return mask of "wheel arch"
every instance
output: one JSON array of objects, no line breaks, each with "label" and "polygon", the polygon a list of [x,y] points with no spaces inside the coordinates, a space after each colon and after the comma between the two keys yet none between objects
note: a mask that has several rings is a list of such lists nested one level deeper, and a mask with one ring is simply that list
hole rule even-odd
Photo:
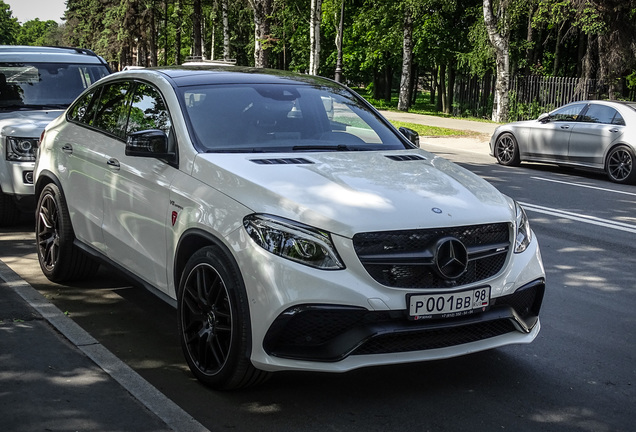
[{"label": "wheel arch", "polygon": [[179,286],[182,274],[190,257],[199,250],[207,246],[214,246],[219,248],[226,257],[241,280],[242,284],[242,274],[236,261],[228,246],[223,241],[213,234],[198,228],[194,228],[186,231],[182,234],[178,242],[175,252],[173,267],[173,282],[175,289],[175,295],[178,295]]},{"label": "wheel arch", "polygon": [[611,152],[616,148],[620,146],[624,146],[629,148],[631,149],[633,154],[636,155],[636,147],[633,145],[623,141],[616,141],[618,142],[614,142],[609,146],[608,146],[604,153],[603,158],[603,170],[605,170],[607,166],[608,157]]},{"label": "wheel arch", "polygon": [[37,198],[46,185],[53,183],[57,186],[63,196],[64,192],[61,183],[55,174],[48,170],[44,170],[39,173],[36,182],[34,186],[34,196]]}]

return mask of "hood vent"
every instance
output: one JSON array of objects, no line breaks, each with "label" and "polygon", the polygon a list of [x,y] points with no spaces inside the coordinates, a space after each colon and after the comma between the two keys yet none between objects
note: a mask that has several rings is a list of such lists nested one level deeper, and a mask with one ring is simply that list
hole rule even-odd
[{"label": "hood vent", "polygon": [[301,158],[273,158],[271,159],[251,159],[251,161],[257,164],[264,165],[288,165],[293,164],[297,165],[302,164],[313,164],[313,162],[307,159]]},{"label": "hood vent", "polygon": [[426,158],[422,156],[413,154],[409,154],[405,155],[386,155],[386,157],[392,160],[397,161],[415,161],[426,160]]}]

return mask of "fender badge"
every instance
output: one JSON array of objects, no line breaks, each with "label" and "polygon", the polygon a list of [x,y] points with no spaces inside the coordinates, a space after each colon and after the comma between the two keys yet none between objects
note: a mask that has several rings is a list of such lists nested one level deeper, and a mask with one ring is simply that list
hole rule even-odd
[{"label": "fender badge", "polygon": [[442,210],[438,208],[435,207],[435,208],[430,209],[435,213],[438,214],[440,214],[442,213]]},{"label": "fender badge", "polygon": [[176,222],[178,214],[176,211],[173,211],[171,216],[172,222],[172,226],[174,226]]}]

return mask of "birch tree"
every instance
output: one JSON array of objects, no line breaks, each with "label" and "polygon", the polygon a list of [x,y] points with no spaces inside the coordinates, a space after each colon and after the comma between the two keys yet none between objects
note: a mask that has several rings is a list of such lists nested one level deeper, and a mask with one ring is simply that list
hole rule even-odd
[{"label": "birch tree", "polygon": [[483,0],[483,12],[484,20],[490,42],[495,51],[496,75],[495,89],[492,116],[492,120],[496,122],[503,122],[507,121],[509,106],[510,72],[509,33],[505,17],[508,0],[499,0],[496,17],[493,12],[493,4],[492,0]]},{"label": "birch tree", "polygon": [[322,15],[322,0],[311,0],[310,25],[310,57],[309,74],[314,75],[318,75],[318,71],[320,62],[320,53],[321,45],[320,36],[321,38],[320,27]]},{"label": "birch tree", "polygon": [[403,33],[403,46],[402,69],[399,94],[398,109],[402,111],[406,111],[410,108],[412,97],[412,89],[413,47],[413,12],[411,8],[408,4],[404,4],[404,10]]},{"label": "birch tree", "polygon": [[268,66],[268,51],[266,43],[270,35],[270,28],[269,17],[272,11],[272,0],[249,0],[249,3],[253,10],[254,14],[254,37],[255,41],[254,50],[254,59],[255,67],[264,68]]}]

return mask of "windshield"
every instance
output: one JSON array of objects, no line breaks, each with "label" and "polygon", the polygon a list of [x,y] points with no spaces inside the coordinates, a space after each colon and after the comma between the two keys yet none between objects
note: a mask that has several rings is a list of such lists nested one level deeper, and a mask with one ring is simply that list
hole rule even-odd
[{"label": "windshield", "polygon": [[183,100],[189,118],[193,137],[202,151],[215,152],[276,152],[303,151],[404,149],[405,145],[392,130],[388,127],[354,95],[345,89],[336,87],[330,88],[300,84],[296,85],[266,84],[232,84],[181,88]]},{"label": "windshield", "polygon": [[69,64],[45,63],[0,63],[0,108],[44,108],[48,107],[57,108],[65,108],[88,86],[109,73],[105,65]]}]

